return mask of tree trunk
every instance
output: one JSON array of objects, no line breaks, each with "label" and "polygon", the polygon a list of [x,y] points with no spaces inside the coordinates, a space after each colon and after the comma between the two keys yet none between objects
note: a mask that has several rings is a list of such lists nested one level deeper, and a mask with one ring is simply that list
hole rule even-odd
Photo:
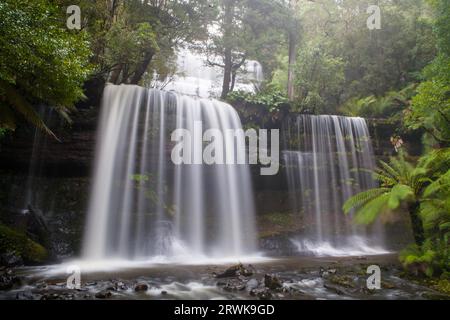
[{"label": "tree trunk", "polygon": [[297,42],[298,22],[296,18],[296,12],[298,0],[289,0],[289,8],[291,12],[288,34],[288,53],[289,57],[288,68],[288,73],[287,92],[289,100],[293,100],[295,96],[295,89],[294,85],[295,77],[295,72],[294,70],[296,62],[297,54]]},{"label": "tree trunk", "polygon": [[414,239],[416,244],[420,246],[424,243],[425,238],[423,225],[421,220],[418,214],[419,210],[420,204],[419,202],[416,202],[409,205],[408,208],[409,213],[411,221]]},{"label": "tree trunk", "polygon": [[224,74],[223,81],[221,99],[225,99],[230,91],[231,78],[232,78],[231,74],[232,70],[232,62],[231,51],[228,47],[225,51],[225,61]]},{"label": "tree trunk", "polygon": [[86,98],[77,102],[76,105],[77,109],[80,108],[89,108],[93,106],[98,106],[100,105],[104,87],[106,81],[104,75],[98,75],[91,78],[86,81],[83,86],[84,91]]},{"label": "tree trunk", "polygon": [[233,71],[231,74],[231,83],[230,92],[233,92],[234,90],[235,85],[236,81],[237,71]]},{"label": "tree trunk", "polygon": [[224,73],[222,89],[221,98],[225,99],[230,91],[230,87],[232,75],[232,48],[230,47],[230,43],[233,36],[232,33],[232,27],[234,12],[234,0],[226,0],[224,10],[224,42],[225,46],[224,53]]},{"label": "tree trunk", "polygon": [[121,73],[122,69],[122,65],[118,65],[118,66],[114,68],[111,72],[111,74],[108,81],[113,84],[118,84],[119,77]]},{"label": "tree trunk", "polygon": [[153,58],[154,54],[154,52],[148,52],[144,58],[144,59],[138,66],[129,81],[129,84],[133,84],[137,85],[142,78],[146,71]]},{"label": "tree trunk", "polygon": [[294,84],[295,77],[294,72],[296,61],[297,49],[296,51],[297,45],[297,40],[296,35],[294,30],[290,30],[288,35],[289,39],[289,56],[288,73],[288,77],[287,92],[289,100],[293,100],[295,95]]}]

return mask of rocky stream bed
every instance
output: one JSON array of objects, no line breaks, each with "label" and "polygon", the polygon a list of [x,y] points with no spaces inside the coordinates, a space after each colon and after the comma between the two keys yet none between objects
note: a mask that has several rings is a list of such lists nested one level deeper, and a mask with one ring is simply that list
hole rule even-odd
[{"label": "rocky stream bed", "polygon": [[[395,255],[382,256],[325,258],[311,257],[295,257],[272,259],[255,264],[205,265],[156,264],[102,272],[96,271],[81,274],[81,287],[77,289],[67,289],[67,274],[54,274],[54,266],[13,268],[0,270],[0,299],[65,300],[104,299],[184,299],[192,300],[201,299],[277,299],[300,300],[323,299],[449,299],[449,297],[435,290],[403,277]],[[367,267],[374,264],[379,265],[382,269],[380,290],[367,290]]]}]

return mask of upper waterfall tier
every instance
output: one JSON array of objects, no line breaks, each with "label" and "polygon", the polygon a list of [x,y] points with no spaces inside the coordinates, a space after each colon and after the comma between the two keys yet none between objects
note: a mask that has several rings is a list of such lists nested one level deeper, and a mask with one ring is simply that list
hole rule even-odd
[{"label": "upper waterfall tier", "polygon": [[[178,93],[192,96],[196,96],[204,98],[215,97],[219,97],[222,89],[223,69],[219,67],[208,64],[206,55],[196,53],[190,50],[185,49],[178,52],[176,63],[177,70],[175,75],[169,79],[157,83],[157,87],[162,88],[167,91],[173,91]],[[252,60],[248,60],[239,71],[235,80],[234,86],[234,90],[239,90],[249,92],[255,92],[263,80],[263,72],[261,64],[257,61]]]}]

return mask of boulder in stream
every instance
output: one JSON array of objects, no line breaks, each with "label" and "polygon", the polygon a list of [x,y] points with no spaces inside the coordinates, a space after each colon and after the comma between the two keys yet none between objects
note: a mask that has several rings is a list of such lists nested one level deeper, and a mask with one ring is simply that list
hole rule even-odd
[{"label": "boulder in stream", "polygon": [[280,280],[274,275],[266,274],[264,277],[264,283],[265,287],[271,290],[277,290],[282,288],[283,286]]}]

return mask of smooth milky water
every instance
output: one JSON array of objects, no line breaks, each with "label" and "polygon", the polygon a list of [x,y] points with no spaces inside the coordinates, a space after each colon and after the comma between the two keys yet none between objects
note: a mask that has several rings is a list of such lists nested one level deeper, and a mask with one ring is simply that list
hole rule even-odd
[{"label": "smooth milky water", "polygon": [[301,217],[306,228],[305,232],[293,241],[299,251],[312,253],[318,255],[350,255],[386,253],[382,248],[384,243],[384,234],[381,224],[376,224],[369,228],[358,226],[352,221],[352,215],[345,216],[342,209],[343,203],[354,194],[376,186],[369,171],[375,167],[374,157],[369,132],[364,119],[325,115],[319,116],[302,115],[289,123],[285,138],[288,144],[289,151],[283,153],[286,169],[292,207]]},{"label": "smooth milky water", "polygon": [[[230,105],[218,101],[195,98],[158,90],[124,85],[120,86],[108,85],[104,92],[96,152],[94,175],[83,247],[83,259],[91,261],[112,260],[142,261],[162,258],[183,257],[191,262],[208,257],[243,257],[256,252],[256,240],[252,189],[249,170],[246,165],[173,165],[170,156],[173,144],[170,139],[171,133],[176,129],[182,128],[192,131],[195,121],[203,121],[204,130],[214,128],[223,131],[230,129],[241,129],[241,122],[236,112]],[[224,154],[234,151],[235,143],[224,143]],[[241,149],[246,145],[237,143],[236,148]]]}]

